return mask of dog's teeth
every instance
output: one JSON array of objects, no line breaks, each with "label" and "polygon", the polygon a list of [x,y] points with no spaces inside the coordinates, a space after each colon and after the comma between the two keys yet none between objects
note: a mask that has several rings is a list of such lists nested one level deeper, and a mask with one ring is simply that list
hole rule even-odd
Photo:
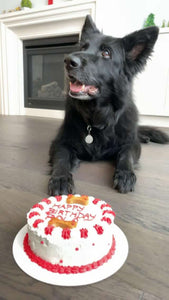
[{"label": "dog's teeth", "polygon": [[82,87],[82,91],[86,90],[85,89],[85,85],[83,83]]}]

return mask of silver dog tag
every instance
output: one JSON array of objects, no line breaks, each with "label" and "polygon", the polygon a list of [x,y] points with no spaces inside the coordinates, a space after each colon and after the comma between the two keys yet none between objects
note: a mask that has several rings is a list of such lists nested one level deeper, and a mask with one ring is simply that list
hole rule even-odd
[{"label": "silver dog tag", "polygon": [[93,142],[93,137],[90,133],[92,129],[91,125],[88,125],[87,128],[88,134],[85,138],[85,142],[88,144],[94,143]]},{"label": "silver dog tag", "polygon": [[85,141],[87,144],[91,144],[93,141],[93,137],[89,134],[85,137]]}]

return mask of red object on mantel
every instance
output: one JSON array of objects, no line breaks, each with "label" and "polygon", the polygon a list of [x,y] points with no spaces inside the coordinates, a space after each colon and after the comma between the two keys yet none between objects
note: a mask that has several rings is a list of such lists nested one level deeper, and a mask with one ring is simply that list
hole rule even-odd
[{"label": "red object on mantel", "polygon": [[48,0],[48,5],[52,5],[53,4],[53,0]]}]

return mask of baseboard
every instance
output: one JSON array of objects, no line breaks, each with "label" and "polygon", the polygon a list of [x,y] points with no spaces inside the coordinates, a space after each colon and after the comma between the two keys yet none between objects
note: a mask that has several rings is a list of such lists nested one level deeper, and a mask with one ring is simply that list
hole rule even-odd
[{"label": "baseboard", "polygon": [[159,127],[169,127],[169,117],[163,116],[158,116],[140,115],[139,118],[139,124],[142,125],[156,126]]},{"label": "baseboard", "polygon": [[[24,108],[24,115],[31,116],[45,117],[52,118],[63,119],[65,114],[63,110],[56,110],[38,109]],[[163,116],[154,116],[144,115],[140,115],[139,118],[139,124],[142,125],[147,125],[161,127],[169,127],[169,117]]]},{"label": "baseboard", "polygon": [[52,118],[63,119],[65,114],[64,110],[58,110],[42,109],[25,108],[24,109],[23,114],[29,116],[45,117]]}]

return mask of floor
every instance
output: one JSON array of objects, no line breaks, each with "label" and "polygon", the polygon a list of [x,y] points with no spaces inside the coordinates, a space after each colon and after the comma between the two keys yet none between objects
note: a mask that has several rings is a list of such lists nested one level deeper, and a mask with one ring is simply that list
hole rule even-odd
[{"label": "floor", "polygon": [[41,299],[76,300],[104,299],[109,300],[150,300],[169,299],[169,170],[169,145],[148,144],[142,146],[142,154],[137,172],[137,184],[134,192],[123,196],[112,189],[113,166],[109,162],[83,163],[74,175],[76,190],[79,194],[89,194],[107,201],[116,213],[115,223],[124,231],[129,243],[129,254],[126,262],[116,274],[100,282],[91,285],[79,287],[62,287],[45,284],[30,277],[20,270],[12,257],[12,244],[16,234],[26,224],[26,214],[32,205],[47,196],[48,168],[48,153],[49,145],[60,125],[60,121],[53,119],[19,116],[0,116],[0,123],[0,238],[0,299],[4,300],[37,300]]}]

